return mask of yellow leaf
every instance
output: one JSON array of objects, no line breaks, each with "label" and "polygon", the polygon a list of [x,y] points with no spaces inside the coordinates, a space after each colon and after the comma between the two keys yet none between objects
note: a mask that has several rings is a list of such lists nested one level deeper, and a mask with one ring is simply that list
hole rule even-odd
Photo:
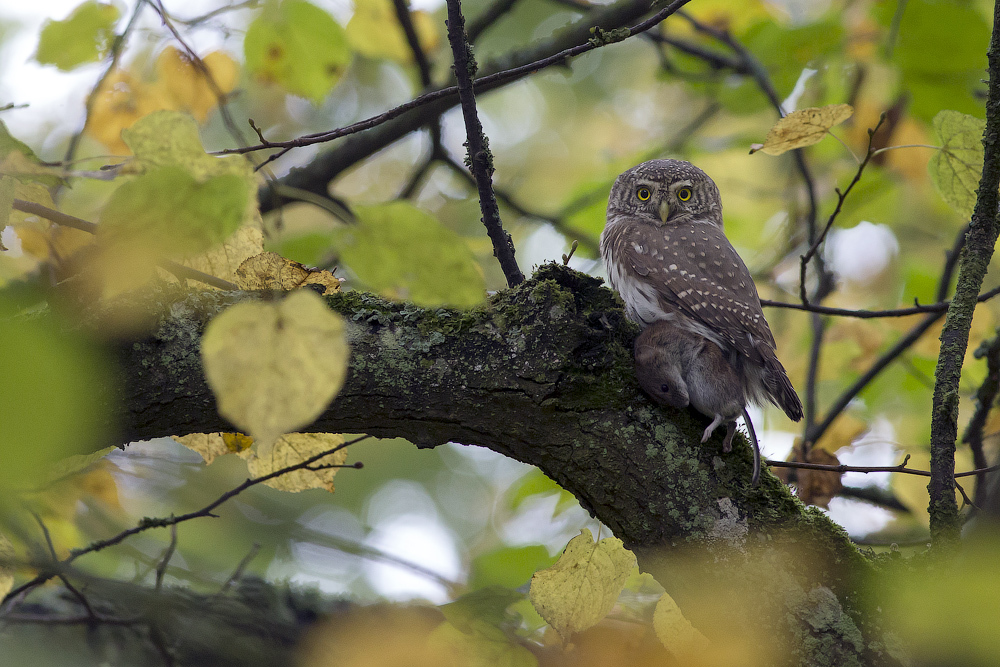
[{"label": "yellow leaf", "polygon": [[764,143],[752,146],[751,154],[759,150],[773,156],[781,155],[787,151],[812,145],[823,139],[829,129],[851,117],[854,108],[847,104],[839,104],[816,108],[807,108],[792,112],[778,121],[769,131]]},{"label": "yellow leaf", "polygon": [[318,269],[309,269],[300,263],[285,258],[275,252],[264,252],[249,258],[243,262],[237,270],[237,282],[242,290],[279,290],[290,291],[309,284],[323,285],[325,295],[340,291],[340,282],[331,272]]},{"label": "yellow leaf", "polygon": [[664,593],[656,604],[653,617],[653,627],[657,637],[666,648],[679,658],[686,656],[695,656],[707,649],[709,645],[708,639],[685,618],[676,603],[668,594]]},{"label": "yellow leaf", "polygon": [[[347,40],[353,50],[371,58],[385,58],[406,64],[413,62],[414,57],[390,0],[355,0],[355,12],[346,27]],[[435,50],[439,42],[439,36],[435,22],[426,11],[411,11],[411,17],[418,40],[425,53]]]},{"label": "yellow leaf", "polygon": [[322,413],[339,391],[345,379],[349,354],[342,317],[330,311],[320,296],[309,290],[300,290],[277,302],[245,302],[234,305],[217,316],[208,326],[202,340],[202,357],[208,382],[217,399],[220,414],[265,446],[275,442],[279,436],[311,423]]},{"label": "yellow leaf", "polygon": [[13,587],[14,580],[14,576],[16,569],[16,555],[13,545],[6,536],[0,533],[0,599],[6,596]]},{"label": "yellow leaf", "polygon": [[634,554],[623,547],[623,543],[616,538],[606,538],[596,543],[589,529],[583,529],[579,535],[571,540],[563,553],[554,565],[533,575],[530,587],[529,598],[541,617],[558,632],[565,642],[574,634],[591,627],[603,619],[613,607],[636,561]]},{"label": "yellow leaf", "polygon": [[141,118],[156,110],[173,108],[173,103],[162,88],[150,85],[142,81],[126,70],[115,70],[104,81],[94,97],[94,104],[85,129],[87,134],[106,145],[111,152],[117,155],[127,155],[131,152],[121,137],[122,130],[128,128]]},{"label": "yellow leaf", "polygon": [[[167,46],[156,59],[156,70],[161,84],[178,109],[190,112],[199,123],[204,123],[210,110],[218,104],[219,100],[203,72],[188,55],[171,46]],[[227,53],[215,51],[204,56],[201,60],[221,94],[228,94],[234,89],[239,76],[239,66]]]},{"label": "yellow leaf", "polygon": [[[257,478],[300,463],[305,460],[344,443],[343,436],[338,434],[310,433],[294,433],[282,436],[268,452],[252,454],[247,461],[248,468],[252,477]],[[339,469],[338,467],[317,470],[301,469],[287,473],[264,482],[268,486],[288,492],[297,492],[313,488],[322,488],[330,492],[334,491],[333,478]],[[329,465],[340,466],[346,462],[347,451],[345,447],[321,459],[310,467],[318,467]]]},{"label": "yellow leaf", "polygon": [[198,453],[202,456],[206,464],[210,464],[219,456],[244,450],[234,440],[234,447],[229,446],[224,436],[229,435],[240,435],[238,434],[208,433],[198,433],[182,436],[171,436],[173,440]]}]

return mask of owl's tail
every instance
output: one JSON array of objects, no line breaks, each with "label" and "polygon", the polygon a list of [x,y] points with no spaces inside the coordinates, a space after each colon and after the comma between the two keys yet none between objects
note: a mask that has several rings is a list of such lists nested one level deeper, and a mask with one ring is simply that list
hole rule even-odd
[{"label": "owl's tail", "polygon": [[762,354],[764,363],[763,385],[769,401],[782,409],[788,417],[794,421],[799,421],[803,416],[803,406],[782,365],[771,348],[766,346],[761,346],[759,350]]}]

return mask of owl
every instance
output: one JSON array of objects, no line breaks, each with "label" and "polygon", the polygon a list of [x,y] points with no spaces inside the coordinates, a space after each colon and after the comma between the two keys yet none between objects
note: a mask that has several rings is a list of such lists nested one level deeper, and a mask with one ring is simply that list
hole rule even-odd
[{"label": "owl", "polygon": [[758,404],[771,402],[782,409],[794,422],[802,418],[802,405],[775,352],[776,344],[762,311],[757,291],[749,271],[724,234],[720,193],[714,182],[700,169],[685,161],[664,159],[645,162],[620,174],[610,193],[606,222],[599,245],[611,287],[622,296],[628,317],[645,327],[662,320],[717,344],[741,383],[744,397]]}]

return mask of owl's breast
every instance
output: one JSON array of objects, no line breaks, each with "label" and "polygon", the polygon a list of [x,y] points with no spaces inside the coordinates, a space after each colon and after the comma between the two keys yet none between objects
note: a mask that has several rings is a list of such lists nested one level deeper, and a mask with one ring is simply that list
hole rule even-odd
[{"label": "owl's breast", "polygon": [[646,326],[656,321],[672,319],[672,314],[664,310],[655,285],[640,275],[630,263],[620,247],[621,243],[631,242],[620,231],[622,226],[609,224],[601,235],[601,254],[607,268],[609,285],[620,295],[625,304],[626,312],[629,319]]}]

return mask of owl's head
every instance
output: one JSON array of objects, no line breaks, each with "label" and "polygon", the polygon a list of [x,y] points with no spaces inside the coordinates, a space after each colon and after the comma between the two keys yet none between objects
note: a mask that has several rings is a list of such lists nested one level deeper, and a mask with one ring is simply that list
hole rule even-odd
[{"label": "owl's head", "polygon": [[660,159],[645,162],[622,173],[616,181],[611,191],[608,208],[609,221],[613,215],[626,215],[638,217],[657,225],[676,225],[694,223],[716,224],[720,229],[723,225],[720,193],[712,179],[700,169],[688,162],[670,159]]}]

